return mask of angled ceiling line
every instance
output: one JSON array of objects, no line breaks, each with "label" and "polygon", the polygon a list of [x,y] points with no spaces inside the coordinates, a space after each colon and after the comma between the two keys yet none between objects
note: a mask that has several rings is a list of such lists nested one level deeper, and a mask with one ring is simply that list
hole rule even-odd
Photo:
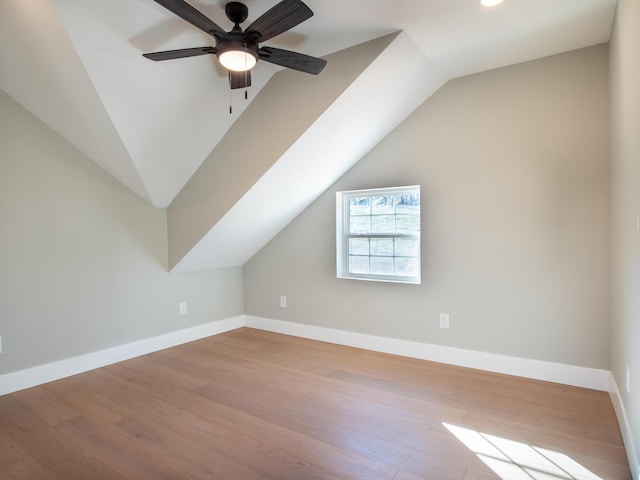
[{"label": "angled ceiling line", "polygon": [[[242,265],[332,184],[376,145],[431,95],[447,81],[406,34],[401,32],[382,38],[390,42],[378,43],[383,49],[331,103],[273,164],[176,264],[175,256],[171,263],[175,271],[181,271]],[[287,79],[282,72],[273,77],[272,82],[280,81],[285,89]],[[351,48],[342,52],[347,62]],[[396,73],[400,69],[403,73],[400,84]],[[376,95],[383,90],[387,95]]]}]

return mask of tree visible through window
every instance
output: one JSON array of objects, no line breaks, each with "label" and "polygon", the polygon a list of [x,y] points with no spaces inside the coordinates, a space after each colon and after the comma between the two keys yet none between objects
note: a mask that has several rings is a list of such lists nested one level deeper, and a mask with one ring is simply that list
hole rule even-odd
[{"label": "tree visible through window", "polygon": [[337,277],[412,283],[420,283],[420,186],[391,188],[341,192],[337,192]]}]

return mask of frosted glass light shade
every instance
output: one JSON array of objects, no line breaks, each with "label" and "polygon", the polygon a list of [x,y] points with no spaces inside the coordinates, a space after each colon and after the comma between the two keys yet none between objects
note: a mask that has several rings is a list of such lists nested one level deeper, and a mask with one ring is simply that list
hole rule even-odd
[{"label": "frosted glass light shade", "polygon": [[220,54],[218,58],[222,65],[229,70],[241,72],[249,70],[254,67],[257,61],[256,57],[250,52],[238,50],[229,50]]}]

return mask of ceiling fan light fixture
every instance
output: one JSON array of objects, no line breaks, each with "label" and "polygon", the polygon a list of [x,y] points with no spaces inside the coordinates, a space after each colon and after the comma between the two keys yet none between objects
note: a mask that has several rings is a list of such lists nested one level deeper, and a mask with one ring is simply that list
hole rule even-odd
[{"label": "ceiling fan light fixture", "polygon": [[503,2],[505,0],[480,0],[480,4],[485,7],[492,7],[497,5]]},{"label": "ceiling fan light fixture", "polygon": [[240,72],[247,71],[253,68],[257,62],[256,57],[250,52],[234,50],[229,50],[219,55],[219,61],[227,69]]},{"label": "ceiling fan light fixture", "polygon": [[239,42],[234,41],[222,46],[218,46],[218,50],[217,55],[220,62],[223,66],[229,70],[240,72],[251,70],[256,64],[258,59],[257,48],[253,49]]}]

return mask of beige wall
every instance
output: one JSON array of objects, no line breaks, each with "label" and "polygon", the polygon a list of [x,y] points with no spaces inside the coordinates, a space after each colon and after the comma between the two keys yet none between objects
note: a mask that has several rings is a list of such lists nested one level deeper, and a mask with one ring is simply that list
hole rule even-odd
[{"label": "beige wall", "polygon": [[[6,373],[200,324],[243,314],[242,273],[240,268],[184,274],[167,274],[167,239],[166,210],[153,208],[123,186],[0,90],[0,332],[4,350],[0,357],[0,374]],[[188,316],[178,316],[178,304],[181,300],[188,303]]]},{"label": "beige wall", "polygon": [[[611,115],[612,175],[612,354],[611,365],[634,437],[635,449],[635,462],[640,462],[640,255],[640,3],[636,0],[619,0],[611,43]],[[629,365],[631,393],[626,392],[626,369]],[[640,475],[640,465],[636,465],[636,475]]]},{"label": "beige wall", "polygon": [[[244,266],[245,314],[364,333],[596,368],[609,368],[609,222],[608,49],[603,45],[450,81]],[[335,279],[335,191],[414,184],[422,185],[422,286]],[[450,313],[451,329],[439,329],[440,312]],[[288,308],[279,308],[279,295],[288,295]]]}]

